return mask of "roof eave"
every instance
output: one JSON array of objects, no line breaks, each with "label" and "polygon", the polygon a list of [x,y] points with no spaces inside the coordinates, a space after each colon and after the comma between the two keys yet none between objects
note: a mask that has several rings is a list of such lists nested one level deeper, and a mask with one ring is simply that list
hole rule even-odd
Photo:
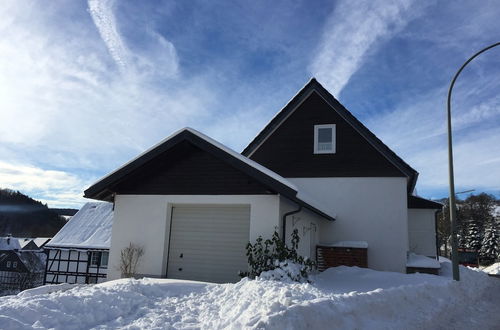
[{"label": "roof eave", "polygon": [[285,196],[284,194],[284,196],[303,207],[306,208],[314,213],[315,213],[329,221],[334,221],[337,219],[334,217],[329,215],[313,206],[306,202],[295,196]]},{"label": "roof eave", "polygon": [[254,167],[251,166],[209,142],[194,134],[186,130],[184,130],[161,144],[138,157],[99,181],[95,183],[84,191],[84,197],[93,199],[111,201],[110,197],[114,194],[112,187],[116,185],[128,175],[145,164],[153,159],[160,154],[167,151],[181,141],[186,140],[205,151],[217,157],[222,158],[231,166],[237,168],[252,177],[265,186],[280,193],[290,196],[294,195],[298,192]]}]

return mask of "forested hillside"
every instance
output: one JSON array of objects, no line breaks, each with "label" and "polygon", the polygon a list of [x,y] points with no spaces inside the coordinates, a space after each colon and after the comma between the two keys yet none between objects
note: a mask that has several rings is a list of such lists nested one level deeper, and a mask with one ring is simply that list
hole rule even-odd
[{"label": "forested hillside", "polygon": [[65,224],[65,220],[55,212],[49,209],[46,205],[27,196],[18,191],[0,188],[0,236],[4,236],[11,234],[16,237],[52,237]]}]

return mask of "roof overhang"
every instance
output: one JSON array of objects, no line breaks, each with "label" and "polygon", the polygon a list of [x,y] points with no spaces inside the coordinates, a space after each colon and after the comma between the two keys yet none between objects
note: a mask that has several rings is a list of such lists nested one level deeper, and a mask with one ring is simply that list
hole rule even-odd
[{"label": "roof overhang", "polygon": [[431,209],[440,210],[443,208],[443,204],[430,200],[420,197],[412,195],[408,195],[408,201],[407,201],[409,210],[410,209]]}]

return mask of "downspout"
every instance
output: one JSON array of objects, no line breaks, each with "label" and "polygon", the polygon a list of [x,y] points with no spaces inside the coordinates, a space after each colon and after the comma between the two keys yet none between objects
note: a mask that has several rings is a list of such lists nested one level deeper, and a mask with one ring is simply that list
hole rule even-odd
[{"label": "downspout", "polygon": [[296,210],[288,212],[283,215],[283,219],[282,224],[283,224],[282,233],[282,237],[283,243],[287,244],[286,243],[286,238],[285,240],[286,230],[286,220],[287,216],[289,216],[301,212],[302,208],[302,206],[298,206],[300,207]]},{"label": "downspout", "polygon": [[438,217],[442,210],[437,210],[435,213],[435,231],[436,249],[436,258],[439,262],[440,248],[439,238],[438,231]]}]

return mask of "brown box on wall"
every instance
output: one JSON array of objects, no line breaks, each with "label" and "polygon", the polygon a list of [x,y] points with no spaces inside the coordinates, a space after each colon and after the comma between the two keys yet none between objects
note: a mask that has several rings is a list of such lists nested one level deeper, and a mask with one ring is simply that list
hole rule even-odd
[{"label": "brown box on wall", "polygon": [[341,266],[341,265],[348,266],[355,266],[360,267],[367,268],[367,248],[336,247],[330,246],[325,246],[317,245],[316,250],[318,269],[320,271],[326,270],[327,268]]}]

